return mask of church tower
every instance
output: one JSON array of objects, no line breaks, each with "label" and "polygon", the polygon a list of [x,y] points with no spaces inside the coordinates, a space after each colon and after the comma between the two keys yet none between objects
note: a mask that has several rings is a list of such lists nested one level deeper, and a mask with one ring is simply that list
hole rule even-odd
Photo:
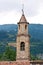
[{"label": "church tower", "polygon": [[17,41],[17,53],[16,60],[29,60],[30,58],[30,39],[29,41],[30,35],[28,33],[28,24],[29,24],[26,19],[24,13],[23,9],[22,11],[22,15],[20,21],[18,23],[18,28]]}]

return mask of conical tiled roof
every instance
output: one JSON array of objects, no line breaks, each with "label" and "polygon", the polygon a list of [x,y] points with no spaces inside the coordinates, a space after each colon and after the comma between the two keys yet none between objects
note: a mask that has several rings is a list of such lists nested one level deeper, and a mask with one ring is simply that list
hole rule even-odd
[{"label": "conical tiled roof", "polygon": [[23,10],[22,15],[19,22],[18,21],[18,25],[20,23],[28,23],[25,17],[24,12]]},{"label": "conical tiled roof", "polygon": [[27,21],[24,14],[23,13],[19,22],[27,22]]}]

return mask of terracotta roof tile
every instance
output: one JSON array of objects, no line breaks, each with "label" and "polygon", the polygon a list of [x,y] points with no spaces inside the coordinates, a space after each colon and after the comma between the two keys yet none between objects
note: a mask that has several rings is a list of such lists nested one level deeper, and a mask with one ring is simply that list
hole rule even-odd
[{"label": "terracotta roof tile", "polygon": [[3,61],[1,63],[0,61],[0,65],[30,65],[30,63],[28,62],[24,62],[26,61],[22,62],[18,61],[20,62],[14,61],[9,62]]}]

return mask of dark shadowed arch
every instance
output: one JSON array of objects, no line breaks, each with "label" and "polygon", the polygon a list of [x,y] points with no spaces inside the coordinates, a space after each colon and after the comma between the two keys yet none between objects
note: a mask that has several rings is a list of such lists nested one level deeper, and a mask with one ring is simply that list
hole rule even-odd
[{"label": "dark shadowed arch", "polygon": [[25,50],[25,43],[23,42],[21,42],[20,46],[20,50],[23,51]]}]

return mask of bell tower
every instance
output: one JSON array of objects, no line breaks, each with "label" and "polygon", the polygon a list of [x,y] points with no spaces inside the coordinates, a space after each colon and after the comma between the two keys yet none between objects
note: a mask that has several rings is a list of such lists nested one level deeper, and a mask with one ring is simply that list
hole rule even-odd
[{"label": "bell tower", "polygon": [[28,33],[28,24],[29,24],[26,19],[24,13],[23,8],[22,11],[22,15],[19,22],[18,23],[18,28],[17,41],[17,55],[16,60],[29,60],[30,58],[30,39],[29,41],[30,35]]}]

